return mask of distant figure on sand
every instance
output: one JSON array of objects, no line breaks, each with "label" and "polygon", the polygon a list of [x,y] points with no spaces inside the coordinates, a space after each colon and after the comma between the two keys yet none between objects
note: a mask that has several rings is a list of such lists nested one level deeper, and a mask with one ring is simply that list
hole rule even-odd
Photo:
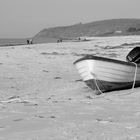
[{"label": "distant figure on sand", "polygon": [[27,38],[27,44],[29,44],[29,40]]},{"label": "distant figure on sand", "polygon": [[57,40],[57,44],[58,43],[62,42],[62,39],[58,39],[60,40]]},{"label": "distant figure on sand", "polygon": [[27,44],[33,44],[33,40],[31,39],[27,39]]},{"label": "distant figure on sand", "polygon": [[33,40],[31,38],[29,41],[29,44],[33,44]]}]

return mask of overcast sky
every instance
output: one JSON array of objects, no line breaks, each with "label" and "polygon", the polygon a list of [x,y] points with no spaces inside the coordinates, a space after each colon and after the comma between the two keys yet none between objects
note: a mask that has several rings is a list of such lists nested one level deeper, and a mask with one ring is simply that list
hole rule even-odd
[{"label": "overcast sky", "polygon": [[56,26],[59,26],[75,24],[80,22],[84,23],[93,21],[106,19],[125,18],[140,18],[140,0],[0,0],[0,38],[14,38],[31,37],[33,36],[41,30],[45,28]]}]

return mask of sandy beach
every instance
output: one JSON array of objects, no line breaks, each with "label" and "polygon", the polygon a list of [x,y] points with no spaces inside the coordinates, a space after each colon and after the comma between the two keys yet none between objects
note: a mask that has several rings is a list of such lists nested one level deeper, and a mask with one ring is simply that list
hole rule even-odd
[{"label": "sandy beach", "polygon": [[125,57],[130,50],[138,44],[140,43],[140,36],[136,37],[131,37],[101,38],[96,38],[95,40],[84,42],[67,42],[57,43],[39,44],[16,46],[0,47],[0,140],[136,140],[140,139],[140,88],[136,88],[132,91],[131,89],[127,90],[109,92],[98,96],[94,94],[94,92],[85,85],[74,66],[73,62],[86,54],[92,54],[125,61]]}]

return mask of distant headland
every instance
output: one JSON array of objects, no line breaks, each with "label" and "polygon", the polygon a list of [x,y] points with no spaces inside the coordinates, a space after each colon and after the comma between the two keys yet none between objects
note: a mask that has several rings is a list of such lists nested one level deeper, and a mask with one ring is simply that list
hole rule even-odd
[{"label": "distant headland", "polygon": [[57,39],[67,40],[68,39],[73,39],[78,37],[87,36],[91,37],[92,36],[113,36],[132,35],[140,35],[140,19],[108,19],[110,20],[93,21],[95,22],[86,23],[84,24],[80,23],[73,25],[69,26],[65,26],[48,28],[42,30],[33,37],[33,40],[36,41],[45,41],[46,39],[46,43],[48,41],[53,42],[57,41]]},{"label": "distant headland", "polygon": [[100,37],[117,36],[137,35],[140,35],[140,19],[135,19],[129,18],[129,19],[124,18],[122,19],[112,19],[96,21],[88,23],[80,23],[68,26],[62,26],[47,28],[43,29],[37,33],[37,34],[32,37],[25,39],[27,38],[21,39],[0,39],[0,46],[19,45],[21,45],[28,44],[28,40],[31,39],[32,39],[32,43],[52,43],[66,41],[71,41],[79,38],[80,37],[92,37],[96,36]]}]

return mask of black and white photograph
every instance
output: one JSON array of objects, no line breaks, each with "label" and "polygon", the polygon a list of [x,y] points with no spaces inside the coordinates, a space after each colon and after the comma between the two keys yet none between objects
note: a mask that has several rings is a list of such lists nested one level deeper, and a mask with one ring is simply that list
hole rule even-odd
[{"label": "black and white photograph", "polygon": [[140,140],[140,0],[0,0],[0,140]]}]

